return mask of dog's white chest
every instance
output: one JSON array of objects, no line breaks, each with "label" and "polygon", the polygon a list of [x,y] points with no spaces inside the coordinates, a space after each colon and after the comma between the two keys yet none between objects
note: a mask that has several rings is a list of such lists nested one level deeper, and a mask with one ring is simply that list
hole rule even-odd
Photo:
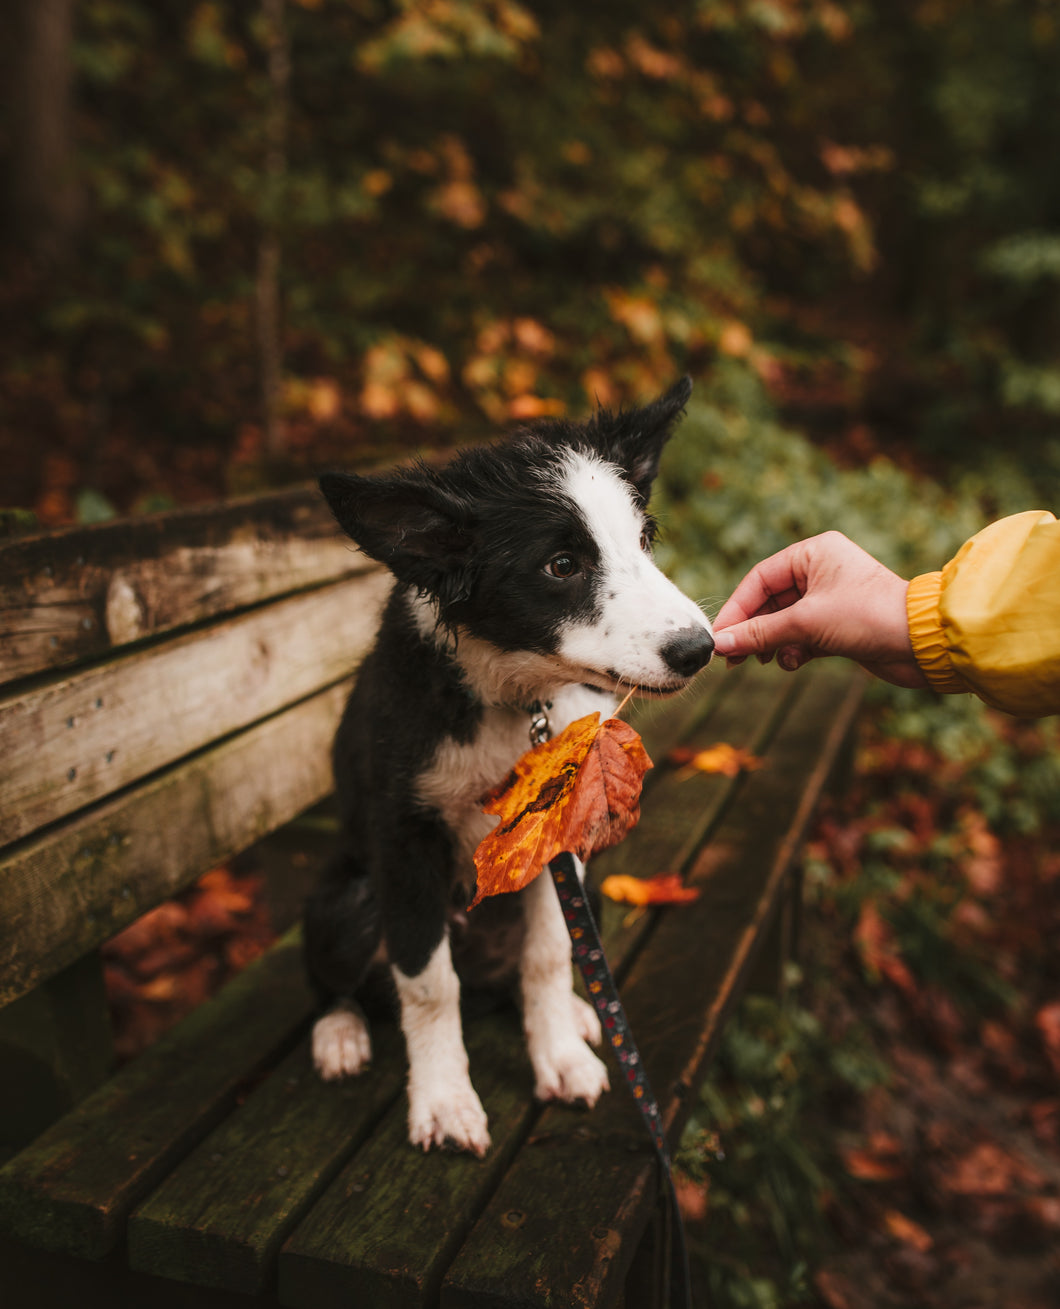
[{"label": "dog's white chest", "polygon": [[[519,758],[530,748],[530,713],[500,706],[487,708],[475,740],[461,745],[450,738],[442,742],[416,787],[419,800],[439,812],[455,838],[458,871],[471,875],[475,848],[497,823],[497,817],[483,813],[481,799],[504,780]],[[614,698],[590,688],[569,685],[555,692],[548,714],[552,734],[557,734],[572,721],[598,710],[604,717],[613,710]]]}]

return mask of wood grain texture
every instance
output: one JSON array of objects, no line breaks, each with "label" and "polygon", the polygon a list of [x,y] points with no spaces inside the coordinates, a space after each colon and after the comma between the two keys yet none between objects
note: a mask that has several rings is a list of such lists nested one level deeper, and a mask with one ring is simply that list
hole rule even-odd
[{"label": "wood grain texture", "polygon": [[33,687],[0,702],[0,738],[5,744],[4,766],[0,772],[0,845],[15,841],[143,777],[350,674],[372,639],[383,599],[389,590],[388,574],[375,572],[287,599],[92,668]]},{"label": "wood grain texture", "polygon": [[337,527],[317,488],[307,486],[247,499],[35,535],[0,544],[0,684],[99,656],[124,645],[366,569],[366,562]]},{"label": "wood grain texture", "polygon": [[252,1294],[263,1291],[271,1279],[276,1254],[284,1238],[403,1089],[402,1041],[395,1024],[383,1025],[375,1032],[374,1065],[358,1077],[335,1083],[324,1083],[313,1069],[307,1041],[302,1042],[238,1110],[216,1129],[131,1216],[128,1224],[129,1262],[134,1269],[190,1283]]},{"label": "wood grain texture", "polygon": [[102,1258],[124,1237],[126,1215],[178,1158],[187,1153],[233,1104],[239,1091],[303,1029],[314,1004],[303,975],[300,938],[294,932],[230,983],[215,1000],[201,1007],[0,1170],[0,1223],[6,1232],[32,1245],[94,1259]]},{"label": "wood grain texture", "polygon": [[[861,679],[819,668],[801,673],[796,696],[768,746],[768,767],[748,776],[695,867],[692,879],[702,889],[701,899],[663,916],[623,985],[623,1002],[673,1141],[688,1115],[691,1095],[720,1034],[723,1018],[739,994],[825,780],[852,722],[862,691]],[[657,1175],[646,1134],[629,1095],[619,1093],[615,1074],[616,1091],[602,1099],[587,1122],[561,1107],[547,1108],[446,1277],[440,1301],[442,1309],[541,1309],[559,1304],[581,1306],[610,1303],[619,1296],[627,1267],[655,1202]],[[514,1232],[503,1220],[513,1210],[527,1215]]]},{"label": "wood grain texture", "polygon": [[179,890],[222,859],[242,849],[321,799],[332,790],[330,744],[352,682],[348,679],[183,762],[0,858],[0,1005],[9,1002],[104,941],[148,909]]},{"label": "wood grain texture", "polygon": [[424,1155],[408,1143],[406,1099],[402,1097],[283,1247],[279,1262],[279,1294],[282,1304],[300,1309],[318,1309],[363,1304],[378,1309],[422,1309],[435,1304],[444,1272],[538,1114],[532,1096],[532,1077],[518,1018],[511,1010],[483,1016],[469,1026],[466,1042],[473,1081],[488,1115],[493,1145],[486,1159],[437,1151]]}]

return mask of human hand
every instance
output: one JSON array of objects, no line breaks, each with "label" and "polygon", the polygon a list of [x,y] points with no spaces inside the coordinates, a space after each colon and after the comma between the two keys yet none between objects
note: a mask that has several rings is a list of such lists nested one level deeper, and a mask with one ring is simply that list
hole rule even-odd
[{"label": "human hand", "polygon": [[836,530],[794,544],[756,565],[741,581],[714,621],[715,650],[732,666],[753,653],[765,663],[776,654],[779,665],[792,672],[814,657],[837,655],[853,659],[876,676],[902,687],[921,688],[928,684],[912,652],[906,612],[907,583]]}]

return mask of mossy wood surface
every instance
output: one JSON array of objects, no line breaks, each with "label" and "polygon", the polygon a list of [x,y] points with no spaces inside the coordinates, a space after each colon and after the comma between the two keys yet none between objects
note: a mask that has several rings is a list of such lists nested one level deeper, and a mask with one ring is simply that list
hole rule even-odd
[{"label": "mossy wood surface", "polygon": [[282,1250],[279,1269],[280,1298],[285,1305],[320,1307],[363,1303],[384,1308],[435,1303],[445,1269],[497,1185],[514,1152],[523,1141],[537,1113],[532,1094],[533,1080],[517,1014],[510,1008],[481,1018],[468,1026],[467,1043],[472,1079],[489,1117],[493,1145],[486,1159],[437,1151],[424,1155],[408,1146],[405,1100],[401,1098],[364,1148],[358,1152]]},{"label": "mossy wood surface", "polygon": [[96,1259],[104,1256],[124,1238],[127,1214],[230,1108],[238,1094],[293,1041],[308,1019],[313,1004],[304,980],[299,935],[294,933],[233,981],[214,1002],[200,1008],[0,1169],[0,1227],[30,1244]]},{"label": "mossy wood surface", "polygon": [[375,1065],[359,1077],[339,1083],[323,1083],[312,1067],[308,1040],[302,1042],[225,1122],[218,1126],[132,1215],[128,1229],[130,1266],[183,1281],[251,1293],[265,1289],[280,1243],[403,1089],[401,1038],[395,1024],[383,1025],[375,1031]]},{"label": "mossy wood surface", "polygon": [[367,564],[339,530],[316,487],[301,487],[265,496],[44,533],[0,544],[0,684],[105,654],[124,645],[363,570]]}]

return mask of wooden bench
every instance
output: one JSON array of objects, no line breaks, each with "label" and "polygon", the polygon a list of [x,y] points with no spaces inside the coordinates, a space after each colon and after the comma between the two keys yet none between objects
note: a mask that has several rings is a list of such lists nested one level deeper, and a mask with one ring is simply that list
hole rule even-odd
[{"label": "wooden bench", "polygon": [[[494,1145],[487,1159],[414,1151],[406,1141],[402,1043],[397,1027],[377,1026],[371,1071],[342,1086],[318,1081],[306,1051],[313,1002],[302,975],[297,927],[159,1042],[114,1074],[98,948],[115,933],[218,862],[273,834],[271,852],[315,851],[317,822],[290,824],[330,792],[329,741],[388,583],[336,532],[316,491],[302,488],[242,502],[29,537],[0,546],[0,1131],[0,1285],[6,1306],[260,1303],[323,1309],[330,1305],[486,1307],[651,1304],[657,1185],[649,1141],[619,1080],[592,1113],[535,1104],[516,1014],[498,1011],[467,1023],[472,1076],[489,1114]],[[695,694],[640,709],[636,721],[657,767],[648,775],[639,828],[596,862],[591,875],[680,871],[703,892],[692,905],[646,913],[605,903],[601,930],[672,1141],[676,1141],[729,1009],[744,988],[760,945],[791,933],[799,843],[854,724],[862,680],[844,666],[819,664],[791,677],[755,666],[703,674]],[[752,750],[765,765],[734,777],[685,773],[665,760],[673,745],[700,748],[723,741]],[[290,860],[280,926],[292,923],[305,877]]]}]

